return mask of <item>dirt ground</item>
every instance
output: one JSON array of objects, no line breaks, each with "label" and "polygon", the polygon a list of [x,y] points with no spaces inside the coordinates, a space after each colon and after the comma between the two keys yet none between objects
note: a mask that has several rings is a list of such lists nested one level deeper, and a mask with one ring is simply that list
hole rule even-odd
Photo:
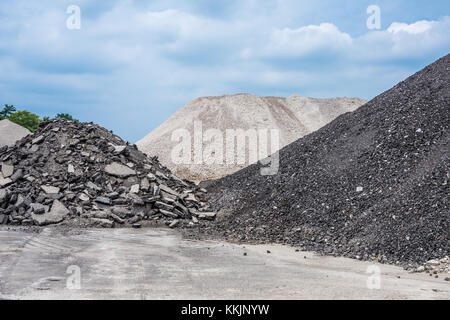
[{"label": "dirt ground", "polygon": [[450,299],[450,283],[445,281],[443,274],[437,279],[426,274],[409,273],[400,267],[363,262],[345,258],[326,257],[307,252],[296,252],[295,248],[287,246],[269,245],[245,246],[219,242],[183,240],[178,231],[167,229],[79,229],[71,230],[56,228],[33,229],[0,227],[0,299],[311,299]]}]

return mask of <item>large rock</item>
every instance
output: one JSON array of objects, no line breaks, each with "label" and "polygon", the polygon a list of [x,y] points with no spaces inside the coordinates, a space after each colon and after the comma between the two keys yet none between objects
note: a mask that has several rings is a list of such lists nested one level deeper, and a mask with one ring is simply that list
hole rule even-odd
[{"label": "large rock", "polygon": [[116,162],[109,164],[105,167],[105,172],[106,172],[111,175],[114,176],[122,178],[126,178],[130,176],[132,176],[136,174],[136,172],[130,168],[126,166]]},{"label": "large rock", "polygon": [[37,224],[41,226],[59,223],[63,221],[65,217],[69,214],[69,210],[59,201],[55,200],[49,212],[42,214],[38,214],[32,213],[31,216],[33,221]]}]

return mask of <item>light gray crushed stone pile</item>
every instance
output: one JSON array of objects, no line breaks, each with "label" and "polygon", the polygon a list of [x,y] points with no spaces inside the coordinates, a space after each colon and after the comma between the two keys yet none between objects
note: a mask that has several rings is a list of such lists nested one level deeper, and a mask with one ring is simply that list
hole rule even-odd
[{"label": "light gray crushed stone pile", "polygon": [[0,147],[0,224],[25,225],[47,225],[61,223],[68,225],[100,227],[130,226],[139,227],[148,224],[165,224],[172,227],[194,225],[200,219],[214,219],[214,213],[208,212],[207,205],[204,201],[206,191],[197,187],[191,182],[177,178],[155,158],[150,158],[107,130],[97,125],[63,120],[53,120],[41,124],[39,129],[33,134],[21,139],[14,147]]},{"label": "light gray crushed stone pile", "polygon": [[10,146],[14,145],[17,141],[31,133],[25,128],[10,121],[6,119],[2,120],[0,120],[0,147],[6,146]]},{"label": "light gray crushed stone pile", "polygon": [[[249,159],[249,147],[245,149],[245,163],[240,163],[237,158],[237,144],[235,148],[235,162],[227,164],[225,157],[227,147],[226,142],[226,130],[254,130],[265,129],[270,139],[269,130],[276,129],[279,133],[279,148],[286,146],[299,138],[317,130],[345,112],[354,111],[367,101],[357,98],[338,98],[320,99],[304,97],[294,95],[288,98],[278,97],[261,97],[249,94],[237,94],[212,97],[204,97],[193,100],[153,131],[136,143],[138,149],[151,156],[155,156],[178,176],[195,181],[201,181],[224,177],[246,167],[252,163]],[[172,141],[172,136],[175,131],[181,129],[187,130],[191,137],[190,143],[192,152],[194,152],[194,123],[201,123],[203,134],[209,129],[219,130],[223,135],[223,162],[210,164],[206,160],[199,163],[192,157],[192,162],[185,164],[176,163],[171,156],[179,141]],[[206,153],[211,143],[207,138],[203,143],[202,152]],[[277,151],[269,141],[267,148],[268,155]]]}]

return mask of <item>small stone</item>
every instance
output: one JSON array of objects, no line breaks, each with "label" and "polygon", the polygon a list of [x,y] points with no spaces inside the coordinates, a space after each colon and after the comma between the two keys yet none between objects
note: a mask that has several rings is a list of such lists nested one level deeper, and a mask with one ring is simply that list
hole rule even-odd
[{"label": "small stone", "polygon": [[68,167],[68,173],[75,173],[75,169],[73,165],[71,164],[69,164]]},{"label": "small stone", "polygon": [[132,212],[129,210],[123,207],[114,207],[112,210],[113,214],[117,215],[118,216],[123,219],[126,218],[130,217],[132,216]]},{"label": "small stone", "polygon": [[37,144],[41,143],[44,139],[44,136],[40,136],[32,140],[32,144]]},{"label": "small stone", "polygon": [[81,201],[86,202],[90,200],[89,195],[88,197],[85,193],[81,193],[78,197]]},{"label": "small stone", "polygon": [[14,172],[14,166],[12,165],[8,165],[4,163],[2,165],[2,169],[1,171],[4,178],[7,178],[12,176]]},{"label": "small stone", "polygon": [[163,184],[160,184],[159,186],[160,190],[172,195],[176,196],[177,197],[181,197],[181,195],[177,192],[171,188]]},{"label": "small stone", "polygon": [[155,205],[158,209],[162,209],[168,211],[172,211],[174,208],[174,206],[169,205],[165,203],[158,201],[156,203],[155,201]]},{"label": "small stone", "polygon": [[114,153],[119,154],[123,152],[126,148],[126,146],[114,146],[114,149],[115,147]]},{"label": "small stone", "polygon": [[210,220],[214,220],[216,216],[216,213],[214,212],[202,212],[200,213],[199,213],[198,217],[199,219]]},{"label": "small stone", "polygon": [[138,184],[134,184],[136,185],[132,185],[130,189],[130,193],[137,194],[138,194],[140,189],[140,185]]},{"label": "small stone", "polygon": [[171,223],[170,223],[169,227],[172,228],[174,228],[178,225],[179,221],[177,220],[175,220]]},{"label": "small stone", "polygon": [[135,215],[131,218],[128,220],[128,223],[132,225],[142,220],[143,217],[141,215],[137,214],[138,215]]},{"label": "small stone", "polygon": [[101,228],[113,228],[114,226],[114,222],[107,219],[94,218],[90,218],[90,221],[93,226]]},{"label": "small stone", "polygon": [[0,203],[2,203],[7,197],[9,193],[8,191],[4,189],[0,189]]},{"label": "small stone", "polygon": [[141,182],[140,187],[143,191],[148,191],[150,187],[150,184],[148,179],[147,178],[143,178]]},{"label": "small stone", "polygon": [[110,199],[106,197],[98,197],[93,201],[106,205],[111,205],[111,199]]},{"label": "small stone", "polygon": [[[144,206],[145,204],[144,199],[143,201],[140,197],[136,196],[132,201],[133,205],[138,206]],[[132,192],[130,195],[134,195]]]},{"label": "small stone", "polygon": [[425,271],[425,267],[423,266],[419,266],[416,270],[416,272],[421,272]]},{"label": "small stone", "polygon": [[356,189],[356,192],[363,192],[363,187],[362,186],[358,186]]},{"label": "small stone", "polygon": [[41,185],[41,189],[48,194],[58,194],[60,192],[60,188],[46,185],[43,185],[42,187]]},{"label": "small stone", "polygon": [[198,201],[194,194],[190,193],[190,195],[189,193],[185,200],[187,201],[191,201],[196,202]]},{"label": "small stone", "polygon": [[426,262],[426,264],[430,266],[438,266],[440,265],[440,261],[436,259],[433,259]]},{"label": "small stone", "polygon": [[172,212],[161,209],[159,209],[159,212],[168,217],[173,218],[178,218],[178,215],[173,213]]},{"label": "small stone", "polygon": [[164,174],[162,172],[156,171],[156,173],[155,173],[157,177],[159,177],[165,180],[168,180],[168,177]]},{"label": "small stone", "polygon": [[113,176],[124,178],[135,175],[137,173],[136,172],[128,167],[116,162],[115,162],[111,164],[110,164],[105,167],[105,172]]},{"label": "small stone", "polygon": [[90,181],[89,180],[86,184],[86,187],[90,189],[99,191],[102,190],[102,189],[95,184]]},{"label": "small stone", "polygon": [[10,177],[13,182],[15,182],[23,178],[23,171],[22,169],[18,169],[18,171],[17,169],[11,177]]},{"label": "small stone", "polygon": [[111,213],[109,216],[116,222],[120,224],[124,224],[125,222],[125,220],[116,215],[117,214]]},{"label": "small stone", "polygon": [[32,146],[29,150],[30,153],[34,153],[38,151],[39,150],[39,146],[37,145],[32,145]]},{"label": "small stone", "polygon": [[107,219],[109,217],[107,213],[103,211],[94,211],[89,214],[92,217],[102,219]]},{"label": "small stone", "polygon": [[4,178],[2,174],[0,172],[0,187],[5,187],[9,185],[14,182],[9,178]]}]

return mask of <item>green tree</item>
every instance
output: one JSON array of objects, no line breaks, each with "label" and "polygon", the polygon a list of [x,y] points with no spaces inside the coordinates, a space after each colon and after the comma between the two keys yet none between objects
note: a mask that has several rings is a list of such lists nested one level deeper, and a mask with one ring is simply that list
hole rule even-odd
[{"label": "green tree", "polygon": [[2,111],[0,111],[0,120],[4,120],[5,119],[9,116],[15,112],[16,112],[16,108],[12,105],[8,105],[6,103]]},{"label": "green tree", "polygon": [[15,112],[6,118],[13,122],[24,127],[33,132],[37,130],[38,126],[41,121],[38,115],[32,113],[24,110],[25,111],[19,111]]},{"label": "green tree", "polygon": [[62,119],[70,120],[71,121],[79,121],[75,119],[70,114],[66,113],[58,113],[55,118]]}]

